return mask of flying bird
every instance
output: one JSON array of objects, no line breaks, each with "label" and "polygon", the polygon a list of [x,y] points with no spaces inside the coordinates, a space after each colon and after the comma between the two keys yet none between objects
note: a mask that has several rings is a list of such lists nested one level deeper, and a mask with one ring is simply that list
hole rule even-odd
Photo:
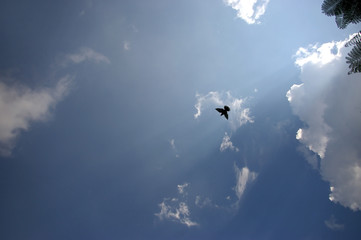
[{"label": "flying bird", "polygon": [[226,112],[230,111],[230,108],[229,107],[225,105],[224,108],[216,108],[216,110],[220,113],[222,114],[220,116],[224,115],[227,120],[228,120],[228,113]]}]

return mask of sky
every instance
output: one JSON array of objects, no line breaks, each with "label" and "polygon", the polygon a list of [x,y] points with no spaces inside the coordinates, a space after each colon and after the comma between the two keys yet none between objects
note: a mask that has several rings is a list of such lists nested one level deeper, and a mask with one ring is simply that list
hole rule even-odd
[{"label": "sky", "polygon": [[[146,0],[77,0],[56,2],[44,1],[4,0],[0,5],[0,239],[30,239],[243,239],[361,239],[361,94],[361,74],[349,74],[345,58],[350,49],[344,46],[351,35],[360,30],[360,24],[338,30],[334,17],[329,17],[321,12],[322,0],[293,1],[265,0],[186,0],[182,1]],[[214,109],[225,105],[231,108],[228,121]]]}]

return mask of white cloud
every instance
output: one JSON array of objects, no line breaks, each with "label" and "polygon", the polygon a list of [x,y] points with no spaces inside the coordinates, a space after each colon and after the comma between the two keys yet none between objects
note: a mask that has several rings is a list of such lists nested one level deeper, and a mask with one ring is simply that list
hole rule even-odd
[{"label": "white cloud", "polygon": [[178,191],[180,194],[185,194],[185,188],[189,186],[189,183],[185,183],[182,185],[177,185]]},{"label": "white cloud", "polygon": [[175,139],[172,139],[169,141],[172,149],[175,153],[176,158],[179,158],[180,156],[178,153],[177,147],[176,147],[175,143]]},{"label": "white cloud", "polygon": [[175,141],[176,140],[172,139],[170,140],[170,144],[173,150],[175,150],[176,149],[175,145]]},{"label": "white cloud", "polygon": [[223,107],[223,105],[228,105],[231,110],[229,113],[229,121],[233,129],[236,129],[241,126],[247,123],[253,123],[254,121],[250,114],[250,109],[243,106],[246,100],[247,99],[237,98],[233,97],[229,92],[224,93],[220,93],[216,91],[217,92],[210,92],[206,95],[202,95],[197,93],[196,96],[197,101],[194,107],[197,109],[197,113],[194,114],[194,118],[196,119],[200,117],[202,113],[202,110],[207,109],[211,109],[213,112],[216,107]]},{"label": "white cloud", "polygon": [[[160,212],[155,214],[160,220],[168,220],[180,223],[190,227],[200,225],[190,219],[190,211],[188,206],[186,202],[178,199],[179,198],[164,198],[162,202],[162,203],[159,204],[160,210]],[[180,195],[180,196],[184,201],[184,196],[188,194],[185,190],[185,188],[189,186],[189,183],[185,183],[181,185],[177,185],[178,191]]]},{"label": "white cloud", "polygon": [[92,8],[93,4],[92,1],[86,1],[86,3],[84,7],[85,8],[81,10],[79,14],[80,17],[84,16],[86,14],[87,10]]},{"label": "white cloud", "polygon": [[[296,52],[296,63],[301,69],[301,84],[296,84],[292,86],[286,95],[293,111],[306,125],[297,131],[296,138],[310,150],[317,154],[320,158],[320,172],[324,180],[330,182],[331,190],[329,199],[353,210],[361,210],[361,124],[361,95],[359,91],[361,87],[360,74],[347,75],[348,67],[346,63],[345,56],[350,49],[343,47],[346,41],[333,42],[301,48]],[[315,166],[315,159],[310,159],[308,155],[307,159]]]},{"label": "white cloud", "polygon": [[124,41],[123,45],[123,49],[127,51],[130,50],[130,42],[126,41]]},{"label": "white cloud", "polygon": [[211,200],[207,197],[203,199],[202,198],[201,196],[197,195],[195,201],[195,205],[199,207],[199,208],[210,207],[218,207],[217,205],[213,205]]},{"label": "white cloud", "polygon": [[[19,132],[28,130],[31,122],[40,121],[46,121],[50,115],[51,111],[60,100],[68,93],[73,78],[69,76],[65,76],[58,81],[57,85],[53,88],[49,88],[31,89],[25,86],[17,85],[8,86],[0,80],[0,154],[5,156],[9,156],[15,144],[16,137],[21,133]],[[109,59],[103,55],[89,48],[84,47],[74,54],[68,54],[64,56],[56,67],[65,67],[70,63],[77,64],[86,61],[93,61],[97,63],[101,62],[110,63]]]},{"label": "white cloud", "polygon": [[221,153],[222,152],[226,150],[226,149],[230,149],[230,150],[238,152],[239,150],[238,148],[234,146],[230,139],[230,138],[226,131],[225,133],[225,137],[224,135],[220,148]]},{"label": "white cloud", "polygon": [[232,7],[233,9],[237,11],[237,16],[245,21],[249,24],[260,23],[259,18],[265,13],[269,0],[224,0],[224,1],[227,5]]},{"label": "white cloud", "polygon": [[243,169],[239,169],[235,164],[234,166],[234,170],[235,168],[237,183],[236,181],[235,191],[236,195],[239,201],[241,199],[247,186],[248,185],[256,179],[257,175],[257,173],[251,171],[246,167],[241,168]]},{"label": "white cloud", "polygon": [[223,105],[223,101],[220,98],[220,94],[217,92],[209,92],[208,94],[204,95],[196,94],[197,102],[195,105],[196,110],[197,108],[197,112],[198,113],[194,114],[194,118],[198,119],[201,115],[202,107],[204,107],[205,104],[209,104],[210,103],[214,105]]},{"label": "white cloud", "polygon": [[130,25],[130,26],[132,30],[134,33],[138,33],[139,31],[137,27],[133,24]]},{"label": "white cloud", "polygon": [[69,54],[65,56],[65,61],[64,65],[65,65],[70,62],[76,64],[81,63],[85,61],[93,61],[97,63],[103,62],[104,63],[110,63],[110,60],[105,56],[97,52],[90,48],[83,47],[76,53],[73,54]]},{"label": "white cloud", "polygon": [[159,217],[160,220],[164,220],[164,219],[173,221],[178,222],[187,226],[188,227],[197,226],[198,224],[190,219],[190,212],[188,207],[186,203],[184,202],[180,202],[179,205],[177,200],[173,201],[171,201],[168,199],[164,199],[162,203],[159,204],[160,209],[161,208],[160,212],[155,214],[155,215]]},{"label": "white cloud", "polygon": [[336,219],[334,215],[331,215],[330,219],[325,221],[325,225],[330,229],[335,231],[342,230],[344,229],[344,225],[342,224],[337,223],[336,220]]},{"label": "white cloud", "polygon": [[0,81],[0,155],[9,156],[14,146],[16,137],[21,133],[19,132],[28,130],[31,122],[40,121],[46,121],[48,118],[51,110],[68,92],[71,81],[71,77],[67,76],[59,80],[57,84],[53,89],[47,88],[33,90],[25,86],[17,85],[8,86]]}]

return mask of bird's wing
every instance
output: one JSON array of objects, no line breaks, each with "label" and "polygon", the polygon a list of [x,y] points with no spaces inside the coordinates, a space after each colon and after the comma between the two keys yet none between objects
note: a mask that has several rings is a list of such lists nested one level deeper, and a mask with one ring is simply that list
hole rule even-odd
[{"label": "bird's wing", "polygon": [[227,120],[228,120],[228,113],[226,112],[225,111],[224,115]]},{"label": "bird's wing", "polygon": [[216,108],[216,109],[218,112],[223,113],[225,111],[221,108]]}]

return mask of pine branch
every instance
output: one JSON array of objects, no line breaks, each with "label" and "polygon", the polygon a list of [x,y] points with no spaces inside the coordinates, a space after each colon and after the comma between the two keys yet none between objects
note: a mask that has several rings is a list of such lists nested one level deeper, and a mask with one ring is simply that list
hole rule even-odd
[{"label": "pine branch", "polygon": [[359,32],[351,39],[345,44],[345,47],[348,47],[352,45],[361,44],[361,31]]},{"label": "pine branch", "polygon": [[348,62],[350,71],[347,73],[350,74],[360,72],[361,72],[361,44],[356,44],[350,52],[349,52],[347,57],[346,58],[346,62],[347,64]]},{"label": "pine branch", "polygon": [[327,15],[328,16],[332,16],[336,15],[336,10],[338,9],[338,5],[343,1],[341,0],[325,0],[323,3],[321,8],[323,13]]}]

